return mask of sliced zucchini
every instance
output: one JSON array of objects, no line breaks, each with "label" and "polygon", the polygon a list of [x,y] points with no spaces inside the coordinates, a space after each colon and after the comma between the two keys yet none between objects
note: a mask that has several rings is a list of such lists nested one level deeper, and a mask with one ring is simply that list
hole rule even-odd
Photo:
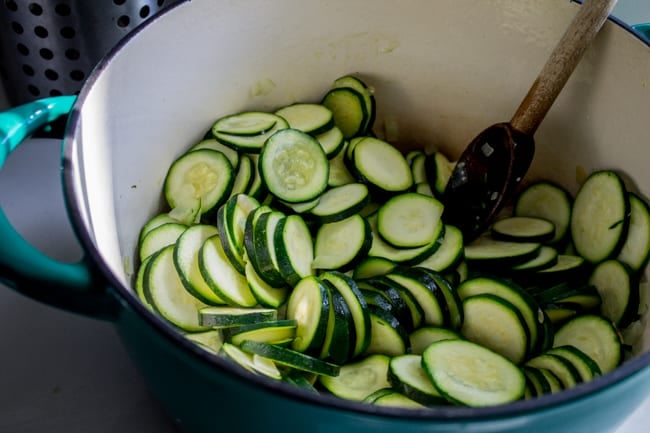
[{"label": "sliced zucchini", "polygon": [[395,269],[396,263],[381,257],[365,257],[355,268],[353,274],[353,278],[357,280],[370,278],[378,276],[385,275]]},{"label": "sliced zucchini", "polygon": [[562,326],[556,333],[554,339],[553,346],[558,347],[569,345],[573,346],[580,350],[593,359],[598,365],[602,373],[605,374],[613,370],[619,365],[622,360],[622,350],[620,337],[614,325],[609,320],[597,315],[587,314],[573,318]]},{"label": "sliced zucchini", "polygon": [[314,249],[314,259],[312,265],[313,269],[346,269],[352,266],[361,259],[365,257],[371,246],[372,240],[372,234],[369,225],[366,220],[357,213],[345,219],[321,225],[316,234]]},{"label": "sliced zucchini", "polygon": [[610,320],[620,328],[624,328],[637,318],[637,314],[639,302],[639,287],[637,282],[628,266],[615,259],[611,259],[600,263],[595,267],[588,283],[595,286],[602,301],[600,305],[600,311],[603,316]]},{"label": "sliced zucchini", "polygon": [[148,257],[167,246],[174,245],[180,236],[184,233],[187,228],[186,225],[178,223],[165,223],[149,230],[142,239],[139,246],[139,257],[140,261],[144,261]]},{"label": "sliced zucchini", "polygon": [[532,390],[532,397],[538,397],[547,394],[551,393],[551,386],[546,378],[546,376],[540,371],[541,369],[528,366],[522,366],[522,371],[526,378],[526,380]]},{"label": "sliced zucchini", "polygon": [[152,230],[164,224],[169,223],[181,223],[180,221],[174,218],[165,212],[158,214],[147,221],[143,226],[140,232],[139,237],[139,242],[141,243],[145,236]]},{"label": "sliced zucchini", "polygon": [[495,266],[508,267],[523,263],[533,258],[538,254],[541,244],[536,242],[516,242],[497,240],[483,235],[464,247],[465,258],[468,262],[472,262],[481,266]]},{"label": "sliced zucchini", "polygon": [[239,165],[236,171],[235,177],[230,194],[230,198],[234,195],[247,192],[255,176],[253,164],[251,158],[246,154],[241,154]]},{"label": "sliced zucchini", "polygon": [[305,133],[315,136],[334,128],[334,119],[332,111],[326,106],[321,104],[305,103],[297,103],[280,108],[275,114],[285,119],[288,123],[290,128],[299,130]]},{"label": "sliced zucchini", "polygon": [[227,303],[231,305],[246,307],[251,307],[257,305],[257,300],[253,295],[249,287],[245,276],[238,272],[232,265],[224,249],[219,235],[208,238],[204,243],[199,252],[199,267],[201,274],[208,285],[217,295]]},{"label": "sliced zucchini", "polygon": [[518,272],[533,272],[538,271],[552,267],[558,263],[558,251],[554,248],[549,246],[543,245],[535,257],[523,263],[513,266],[511,270]]},{"label": "sliced zucchini", "polygon": [[371,185],[379,191],[390,194],[393,194],[407,191],[413,184],[413,180],[410,168],[403,155],[391,144],[382,140],[372,137],[366,137],[354,146],[351,159],[353,167],[363,181]]},{"label": "sliced zucchini", "polygon": [[346,140],[341,151],[330,159],[330,163],[328,181],[328,187],[334,187],[341,186],[350,183],[356,182],[356,180],[347,167],[344,160],[346,151],[348,145]]},{"label": "sliced zucchini", "polygon": [[633,271],[638,272],[644,268],[648,261],[650,254],[650,208],[646,202],[638,196],[629,192],[630,212],[630,218],[628,234],[619,254],[618,259],[628,265]]},{"label": "sliced zucchini", "polygon": [[576,369],[572,363],[568,361],[563,357],[551,354],[546,352],[527,361],[525,365],[537,368],[541,368],[551,371],[559,380],[563,389],[569,389],[582,382],[582,378],[580,374]]},{"label": "sliced zucchini", "polygon": [[[281,130],[288,128],[289,126],[286,120],[279,116],[275,116],[276,123],[269,129],[261,133],[253,135],[241,135],[231,134],[215,131],[213,128],[212,132],[213,136],[218,140],[223,143],[242,153],[260,153],[266,142],[272,135]],[[273,116],[273,113],[267,113],[267,115]]]},{"label": "sliced zucchini", "polygon": [[457,265],[464,256],[464,245],[462,232],[457,227],[450,225],[444,225],[444,235],[438,248],[434,253],[415,265],[415,266],[422,267],[438,272],[443,272]]},{"label": "sliced zucchini", "polygon": [[422,355],[422,365],[438,391],[447,399],[451,401],[473,407],[490,406],[516,401],[523,397],[526,386],[525,377],[521,370],[508,359],[480,345],[464,340],[444,340],[429,345]]},{"label": "sliced zucchini", "polygon": [[281,320],[279,321],[267,321],[252,325],[245,325],[232,328],[226,328],[223,332],[225,337],[227,331],[229,331],[227,335],[231,342],[236,345],[240,345],[245,340],[259,341],[271,344],[278,344],[288,340],[292,342],[296,335],[297,325],[295,321],[287,320]]},{"label": "sliced zucchini", "polygon": [[[359,287],[366,291],[373,292],[381,296],[390,303],[390,307],[385,309],[396,317],[396,318],[409,332],[415,328],[414,317],[409,304],[415,304],[420,311],[418,319],[421,323],[423,312],[416,299],[412,296],[408,290],[391,280],[383,277],[378,277],[369,280],[365,280],[358,282]],[[380,305],[380,301],[374,303]]]},{"label": "sliced zucchini", "polygon": [[320,143],[323,150],[329,159],[333,158],[340,153],[344,146],[345,140],[344,136],[341,130],[336,125],[328,130],[321,133],[315,136],[316,140]]},{"label": "sliced zucchini", "polygon": [[564,254],[559,254],[557,257],[557,262],[552,266],[540,270],[535,273],[535,277],[540,281],[552,282],[571,281],[585,273],[585,259],[580,256]]},{"label": "sliced zucchini", "polygon": [[298,215],[290,215],[279,220],[275,229],[273,243],[276,249],[276,260],[280,273],[288,285],[293,286],[297,284],[300,279],[313,275],[314,271],[312,267],[312,263],[314,258],[313,241],[309,229],[302,218]]},{"label": "sliced zucchini", "polygon": [[350,311],[353,321],[355,334],[355,345],[352,355],[357,356],[364,353],[370,342],[370,319],[369,314],[365,300],[357,284],[353,279],[342,273],[337,271],[326,271],[319,276],[324,280],[329,281],[336,290],[344,299]]},{"label": "sliced zucchini", "polygon": [[334,362],[341,365],[345,363],[351,359],[356,345],[356,337],[354,323],[350,309],[343,297],[329,281],[324,280],[323,283],[328,287],[331,298],[332,311],[329,319],[324,343],[321,349],[320,357],[326,359],[330,359]]},{"label": "sliced zucchini", "polygon": [[367,355],[376,354],[382,354],[392,357],[405,354],[409,347],[409,342],[407,329],[400,322],[397,318],[390,313],[373,305],[368,305],[369,316],[370,320],[370,340],[365,352]]},{"label": "sliced zucchini", "polygon": [[218,306],[205,306],[198,311],[199,320],[202,326],[223,328],[244,325],[259,324],[260,322],[273,321],[277,320],[277,310],[268,308],[245,308]]},{"label": "sliced zucchini", "polygon": [[267,307],[277,308],[284,304],[289,294],[289,289],[286,285],[279,287],[274,287],[263,280],[255,269],[252,263],[248,262],[245,266],[245,277],[249,287],[253,295],[260,305]]},{"label": "sliced zucchini", "polygon": [[415,193],[405,193],[394,196],[384,203],[378,210],[377,229],[380,236],[395,248],[412,248],[424,246],[438,240],[445,229],[440,223],[444,205],[434,198]]},{"label": "sliced zucchini", "polygon": [[191,147],[189,151],[192,151],[202,149],[209,149],[222,152],[228,159],[231,163],[233,169],[237,169],[239,164],[239,152],[236,150],[220,142],[214,138],[209,138],[201,141]]},{"label": "sliced zucchini", "polygon": [[207,304],[225,304],[224,300],[215,293],[205,281],[201,274],[199,267],[199,252],[205,241],[209,238],[218,234],[216,227],[210,225],[200,224],[187,228],[185,231],[178,239],[175,245],[174,252],[174,264],[181,280],[183,284],[189,292]]},{"label": "sliced zucchini", "polygon": [[458,332],[447,328],[429,325],[418,328],[409,335],[410,347],[410,353],[418,355],[421,355],[429,345],[435,342],[450,339],[458,339],[463,338]]},{"label": "sliced zucchini", "polygon": [[539,307],[533,298],[521,288],[513,283],[503,280],[486,277],[475,277],[466,280],[458,286],[457,291],[460,298],[464,300],[472,296],[483,294],[491,294],[504,299],[514,306],[521,316],[528,331],[529,341],[527,353],[531,353],[537,344],[540,325],[538,321]]},{"label": "sliced zucchini", "polygon": [[427,171],[428,180],[431,188],[437,197],[442,197],[446,188],[447,184],[455,166],[455,162],[451,162],[443,152],[435,152],[428,156],[425,164]]},{"label": "sliced zucchini", "polygon": [[282,212],[274,211],[266,215],[261,215],[259,219],[252,229],[253,231],[253,248],[247,251],[249,258],[255,257],[253,263],[258,266],[257,273],[265,282],[273,287],[280,287],[287,284],[280,272],[278,263],[274,236],[276,228],[279,223],[285,216]]},{"label": "sliced zucchini", "polygon": [[371,133],[376,115],[376,104],[372,89],[367,86],[362,80],[357,77],[351,75],[347,75],[339,78],[334,81],[333,86],[335,88],[349,88],[355,90],[362,95],[366,113],[367,114],[367,118],[360,132],[360,136]]},{"label": "sliced zucchini", "polygon": [[329,175],[329,163],[327,157],[320,144],[311,136],[301,131],[294,129],[284,129],[272,135],[266,142],[260,156],[259,163],[260,174],[269,192],[279,199],[292,203],[309,201],[320,195],[327,186]]},{"label": "sliced zucchini", "polygon": [[414,187],[414,191],[417,193],[430,197],[436,197],[436,196],[433,192],[430,185],[426,182],[421,182],[419,183],[415,183]]},{"label": "sliced zucchini", "polygon": [[514,215],[520,217],[530,217],[541,218],[553,223],[555,230],[554,236],[550,241],[551,244],[556,245],[562,242],[567,236],[570,223],[572,206],[572,199],[569,193],[563,188],[556,184],[546,181],[541,181],[529,185],[517,196],[514,207]]},{"label": "sliced zucchini", "polygon": [[439,273],[429,269],[416,267],[411,270],[420,274],[420,278],[426,281],[427,286],[431,288],[437,287],[439,292],[443,296],[448,314],[448,319],[447,326],[453,329],[460,329],[464,320],[464,312],[461,299],[454,287],[452,287],[451,283]]},{"label": "sliced zucchini", "polygon": [[344,185],[332,188],[325,192],[319,197],[319,202],[309,211],[314,215],[323,223],[329,223],[339,221],[358,213],[362,209],[370,202],[370,196],[366,185],[359,183],[349,183]]},{"label": "sliced zucchini", "polygon": [[579,374],[583,382],[587,382],[602,374],[596,362],[586,354],[574,346],[570,346],[563,346],[552,348],[544,353],[557,356],[564,358],[567,361],[571,363]]},{"label": "sliced zucchini", "polygon": [[228,159],[222,152],[205,148],[185,153],[173,162],[167,173],[163,187],[164,195],[168,205],[173,209],[180,203],[187,203],[188,199],[200,200],[201,208],[200,215],[208,215],[228,198],[235,178],[233,167]]},{"label": "sliced zucchini", "polygon": [[432,325],[441,326],[448,322],[442,308],[446,308],[446,302],[444,297],[436,286],[432,287],[428,286],[417,279],[401,271],[394,271],[387,274],[386,277],[395,283],[401,285],[404,289],[409,291],[414,297],[424,313],[422,323],[426,325]]},{"label": "sliced zucchini", "polygon": [[151,304],[150,295],[145,291],[144,282],[146,277],[146,273],[148,272],[147,268],[152,258],[156,255],[155,253],[145,259],[140,265],[137,272],[134,285],[135,287],[135,291],[138,297],[143,304],[152,310],[155,311]]},{"label": "sliced zucchini", "polygon": [[220,330],[209,330],[204,332],[189,333],[183,334],[187,339],[196,343],[201,347],[213,353],[218,354],[224,342],[222,334]]},{"label": "sliced zucchini", "polygon": [[323,98],[322,104],[330,109],[333,115],[335,125],[340,129],[346,139],[348,139],[363,134],[368,120],[368,116],[362,95],[357,90],[345,87],[331,89]]},{"label": "sliced zucchini", "polygon": [[305,371],[321,375],[324,377],[334,377],[338,375],[340,370],[339,366],[302,353],[297,351],[266,343],[248,340],[244,340],[240,346],[243,351],[262,356],[271,360],[278,364],[290,367],[298,370]]},{"label": "sliced zucchini", "polygon": [[378,216],[376,212],[366,217],[373,234],[371,247],[367,255],[373,257],[379,257],[387,259],[397,263],[406,265],[418,263],[433,254],[439,248],[444,232],[445,225],[439,220],[440,238],[430,243],[420,247],[410,248],[397,248],[384,241],[378,231]]},{"label": "sliced zucchini", "polygon": [[292,343],[292,349],[302,352],[313,352],[320,349],[325,338],[331,307],[331,299],[327,286],[323,284],[319,278],[311,276],[300,280],[291,293],[287,302],[286,318],[296,322],[297,326],[295,338]]},{"label": "sliced zucchini", "polygon": [[403,408],[408,409],[422,409],[427,407],[398,392],[391,392],[376,398],[373,402],[373,404],[378,406],[395,407]]},{"label": "sliced zucchini", "polygon": [[573,244],[578,254],[591,263],[598,263],[618,254],[626,238],[629,220],[630,203],[625,186],[619,175],[612,171],[605,170],[592,173],[583,184],[577,194],[573,206],[570,227]]},{"label": "sliced zucchini", "polygon": [[491,228],[491,234],[494,238],[507,241],[522,242],[547,242],[553,239],[555,234],[555,227],[553,223],[545,219],[534,217],[513,216],[501,219],[494,223]]},{"label": "sliced zucchini", "polygon": [[344,365],[340,369],[338,376],[334,377],[323,376],[319,377],[319,381],[328,391],[337,396],[345,399],[357,401],[362,401],[371,394],[381,389],[390,387],[387,377],[388,373],[390,359],[388,356],[376,354],[368,356],[358,361]]},{"label": "sliced zucchini", "polygon": [[420,184],[418,183],[428,184],[425,163],[426,158],[426,154],[422,153],[423,154],[417,155],[410,160],[409,165],[410,165],[414,184]]},{"label": "sliced zucchini", "polygon": [[463,307],[465,314],[465,319],[460,331],[465,338],[501,354],[515,363],[519,363],[525,359],[530,345],[530,335],[525,321],[517,308],[511,303],[501,297],[490,294],[481,294],[468,297],[463,300]]},{"label": "sliced zucchini", "polygon": [[264,134],[273,128],[278,121],[277,115],[265,112],[249,111],[226,116],[219,119],[215,122],[212,128],[213,134],[219,133],[240,136],[252,136]]},{"label": "sliced zucchini", "polygon": [[422,366],[422,357],[418,354],[404,354],[406,355],[396,356],[391,359],[389,365],[388,380],[396,391],[421,404],[427,406],[445,404],[447,401],[433,385],[430,379]]},{"label": "sliced zucchini", "polygon": [[154,309],[164,318],[181,329],[191,332],[207,330],[207,327],[199,322],[199,311],[207,305],[189,293],[182,284],[173,262],[173,245],[169,245],[161,250],[156,256],[152,258],[147,270],[144,280],[144,290],[148,295]]}]

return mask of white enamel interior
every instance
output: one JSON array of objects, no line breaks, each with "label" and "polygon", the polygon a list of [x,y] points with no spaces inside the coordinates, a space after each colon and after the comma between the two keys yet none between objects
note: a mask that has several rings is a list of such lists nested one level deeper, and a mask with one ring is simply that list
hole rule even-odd
[{"label": "white enamel interior", "polygon": [[[125,285],[130,285],[138,234],[143,223],[160,209],[162,181],[171,162],[200,138],[218,116],[248,109],[269,109],[297,101],[318,101],[335,77],[354,72],[375,87],[379,114],[376,124],[380,130],[385,120],[398,123],[399,141],[406,148],[421,146],[441,148],[453,158],[485,126],[509,119],[579,5],[562,0],[400,0],[326,0],[305,2],[297,0],[193,0],[164,15],[137,35],[109,60],[82,93],[83,107],[68,157],[79,167],[71,174],[85,227],[108,266]],[[536,134],[537,152],[528,180],[543,176],[577,191],[576,172],[605,168],[622,169],[646,196],[650,190],[649,148],[650,114],[650,48],[618,25],[608,21]]]}]

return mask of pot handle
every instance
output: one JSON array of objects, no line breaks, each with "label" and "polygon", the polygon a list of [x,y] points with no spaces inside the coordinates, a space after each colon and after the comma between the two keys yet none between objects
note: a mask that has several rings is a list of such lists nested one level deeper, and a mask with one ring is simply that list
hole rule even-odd
[{"label": "pot handle", "polygon": [[[79,263],[67,263],[54,260],[31,245],[15,230],[0,206],[0,281],[29,297],[59,308],[100,318],[109,318],[115,315],[117,304],[114,298],[109,296],[102,281],[95,281],[90,263],[84,257]],[[43,99],[13,108],[0,114],[0,170],[11,152],[27,137],[39,129],[71,111],[75,101],[75,96],[63,96]]]},{"label": "pot handle", "polygon": [[642,39],[643,37],[650,45],[650,23],[643,23],[645,24],[641,24],[633,25],[632,28],[634,30],[641,35]]}]

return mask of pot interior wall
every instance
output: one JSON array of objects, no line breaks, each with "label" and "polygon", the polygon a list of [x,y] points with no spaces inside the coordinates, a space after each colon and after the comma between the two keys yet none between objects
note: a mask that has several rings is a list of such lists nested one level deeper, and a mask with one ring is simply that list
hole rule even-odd
[{"label": "pot interior wall", "polygon": [[[192,0],[157,19],[103,63],[82,92],[80,120],[68,146],[68,157],[77,168],[70,174],[86,231],[91,234],[92,242],[117,278],[129,287],[134,266],[139,228],[161,208],[161,186],[170,163],[204,134],[214,120],[222,115],[248,109],[269,109],[297,101],[318,101],[335,78],[348,73],[356,73],[375,88],[378,107],[377,132],[388,122],[398,125],[399,143],[404,149],[418,147],[443,149],[454,159],[473,136],[491,123],[508,120],[579,6],[562,0],[494,0],[478,2],[470,0],[443,0],[367,1],[359,0],[302,2],[287,0],[218,1]],[[650,99],[650,48],[618,25],[608,22],[589,51],[536,135],[537,155],[528,179],[546,177],[577,191],[577,174],[601,168],[622,169],[647,196],[650,174],[647,169],[648,103]]]}]

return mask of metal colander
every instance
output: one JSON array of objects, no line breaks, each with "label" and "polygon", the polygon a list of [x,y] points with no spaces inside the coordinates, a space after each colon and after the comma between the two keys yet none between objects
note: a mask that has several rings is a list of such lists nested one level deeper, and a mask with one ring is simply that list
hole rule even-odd
[{"label": "metal colander", "polygon": [[161,10],[180,0],[0,0],[0,76],[11,104],[19,104],[43,97],[78,93],[85,79],[97,62],[129,31]]}]

